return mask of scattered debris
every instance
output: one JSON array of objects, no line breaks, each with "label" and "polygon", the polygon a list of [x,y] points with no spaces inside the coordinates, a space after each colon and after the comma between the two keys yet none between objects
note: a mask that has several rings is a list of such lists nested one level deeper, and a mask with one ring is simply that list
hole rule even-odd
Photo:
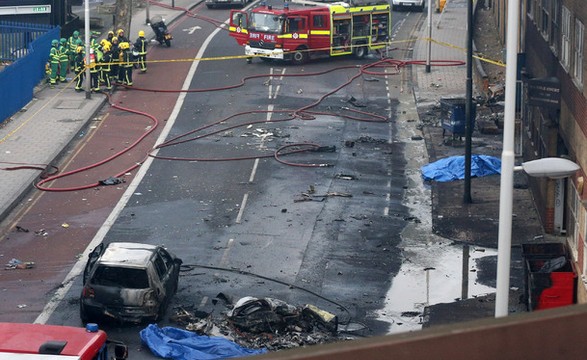
[{"label": "scattered debris", "polygon": [[328,197],[352,197],[352,194],[348,193],[338,192],[328,192],[324,194],[314,195],[312,195],[308,193],[302,193],[300,198],[294,198],[294,202],[315,201],[323,201]]},{"label": "scattered debris", "polygon": [[20,304],[16,306],[20,309],[25,308],[28,306],[25,304]]},{"label": "scattered debris", "polygon": [[61,226],[64,228],[68,228],[71,226],[69,224],[65,223],[64,222]]},{"label": "scattered debris", "polygon": [[387,143],[387,140],[385,139],[376,139],[370,136],[366,136],[364,135],[360,137],[355,141],[362,143],[369,143],[382,144]]},{"label": "scattered debris", "polygon": [[362,80],[370,82],[378,82],[379,80],[378,78],[372,77],[366,77]]},{"label": "scattered debris", "polygon": [[347,100],[347,102],[356,107],[365,107],[367,106],[362,103],[358,102],[357,99],[352,96]]},{"label": "scattered debris", "polygon": [[182,307],[177,309],[176,314],[169,319],[186,329],[202,335],[210,335],[213,328],[229,339],[243,347],[259,349],[264,348],[271,351],[293,348],[309,345],[334,342],[343,339],[338,334],[338,319],[336,315],[310,304],[294,306],[276,298],[258,298],[249,296],[241,298],[233,305],[225,295],[221,293],[215,298],[223,300],[228,311],[220,317],[214,318],[211,314],[198,310],[190,311]]},{"label": "scattered debris", "polygon": [[114,177],[110,177],[104,180],[100,180],[99,183],[101,185],[115,185],[123,183],[125,183],[125,180],[120,178]]},{"label": "scattered debris", "polygon": [[44,229],[40,229],[40,230],[34,232],[35,234],[36,235],[45,237],[48,236],[48,232]]},{"label": "scattered debris", "polygon": [[19,232],[23,232],[27,233],[30,231],[27,229],[17,225],[16,227],[16,231]]},{"label": "scattered debris", "polygon": [[341,174],[337,174],[335,177],[335,178],[345,180],[357,180],[357,177],[353,175]]},{"label": "scattered debris", "polygon": [[23,262],[20,260],[13,258],[5,265],[5,270],[24,269],[31,269],[35,267],[35,263],[33,262]]}]

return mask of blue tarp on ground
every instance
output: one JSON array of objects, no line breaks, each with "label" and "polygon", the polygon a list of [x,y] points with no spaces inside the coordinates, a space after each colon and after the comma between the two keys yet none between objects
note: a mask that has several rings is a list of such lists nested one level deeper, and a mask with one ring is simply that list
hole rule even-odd
[{"label": "blue tarp on ground", "polygon": [[[464,179],[465,175],[465,161],[464,156],[451,156],[426,165],[421,168],[422,175],[425,180],[432,180],[440,182],[446,182]],[[500,174],[501,166],[501,159],[492,156],[482,155],[472,155],[471,160],[471,177],[479,177],[497,174]]]},{"label": "blue tarp on ground", "polygon": [[149,347],[154,354],[165,359],[182,360],[209,360],[233,358],[266,353],[266,349],[247,349],[227,339],[219,337],[204,336],[181,329],[170,327],[159,328],[156,324],[150,324],[144,329],[140,331],[141,340]]}]

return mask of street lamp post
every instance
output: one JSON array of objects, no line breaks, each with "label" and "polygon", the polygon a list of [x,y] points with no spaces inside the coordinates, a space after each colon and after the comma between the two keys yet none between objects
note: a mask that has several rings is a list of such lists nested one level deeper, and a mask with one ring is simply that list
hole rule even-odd
[{"label": "street lamp post", "polygon": [[[513,172],[522,170],[531,177],[545,177],[553,179],[559,179],[568,177],[576,173],[581,168],[577,164],[567,159],[550,157],[526,162],[519,166],[505,165],[502,159],[500,194],[499,221],[496,289],[495,312],[495,317],[503,317],[508,315],[509,311],[509,290],[511,247],[512,216],[513,194]],[[511,180],[507,181],[504,180],[504,172],[511,174]]]}]

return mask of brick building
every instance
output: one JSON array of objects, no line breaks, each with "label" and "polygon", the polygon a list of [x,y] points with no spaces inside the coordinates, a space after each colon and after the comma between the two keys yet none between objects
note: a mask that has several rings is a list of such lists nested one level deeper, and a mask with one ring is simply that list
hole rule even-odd
[{"label": "brick building", "polygon": [[[518,115],[520,122],[518,138],[524,161],[545,157],[567,157],[581,166],[581,170],[573,177],[565,180],[531,179],[530,184],[546,232],[565,236],[578,273],[578,302],[583,303],[587,301],[587,192],[584,188],[587,166],[587,68],[585,58],[585,25],[587,21],[587,2],[583,0],[521,0],[520,17],[519,81],[520,89]],[[486,0],[486,5],[491,6],[500,36],[505,42],[507,23],[507,0]]]}]

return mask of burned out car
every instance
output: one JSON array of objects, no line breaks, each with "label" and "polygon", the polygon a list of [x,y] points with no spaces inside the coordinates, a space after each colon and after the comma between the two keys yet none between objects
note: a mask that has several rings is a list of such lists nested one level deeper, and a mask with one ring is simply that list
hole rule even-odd
[{"label": "burned out car", "polygon": [[83,287],[80,298],[80,316],[83,322],[100,322],[101,320],[114,319],[121,322],[130,322],[139,323],[145,320],[158,320],[162,318],[171,299],[176,292],[178,286],[179,272],[182,261],[162,246],[124,242],[113,242],[108,244],[102,243],[91,252],[83,274]]}]

